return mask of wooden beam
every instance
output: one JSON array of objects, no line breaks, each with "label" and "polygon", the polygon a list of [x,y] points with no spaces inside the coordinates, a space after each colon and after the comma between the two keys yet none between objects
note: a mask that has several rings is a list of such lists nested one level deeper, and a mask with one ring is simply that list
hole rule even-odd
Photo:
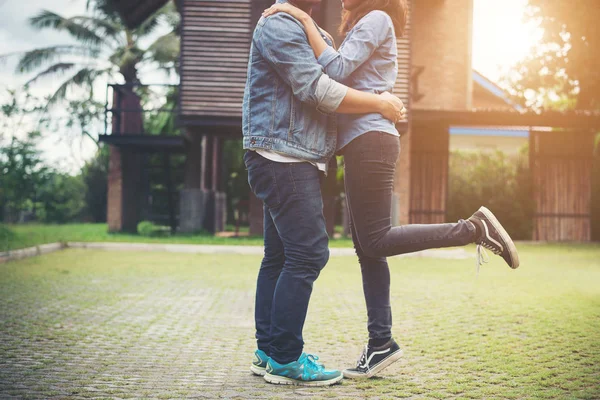
[{"label": "wooden beam", "polygon": [[441,110],[413,109],[411,115],[413,123],[432,123],[449,125],[472,126],[520,126],[564,128],[568,128],[575,129],[581,132],[592,130],[600,130],[600,112],[586,111],[574,111],[566,112],[548,111],[540,113],[527,112],[523,113],[507,111],[481,110],[473,110],[469,111],[457,110]]}]

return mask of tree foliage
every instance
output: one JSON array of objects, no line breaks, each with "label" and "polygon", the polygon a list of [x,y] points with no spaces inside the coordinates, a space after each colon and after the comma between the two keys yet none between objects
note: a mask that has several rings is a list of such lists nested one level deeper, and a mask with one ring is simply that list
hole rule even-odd
[{"label": "tree foliage", "polygon": [[[40,31],[48,29],[66,33],[76,41],[77,45],[61,45],[35,49],[19,54],[17,73],[36,73],[27,83],[32,84],[42,78],[53,78],[66,75],[67,77],[49,99],[51,104],[65,100],[72,89],[79,88],[89,93],[89,99],[93,98],[94,82],[99,78],[115,80],[119,77],[126,83],[131,84],[140,82],[138,74],[141,67],[152,64],[170,73],[174,73],[179,52],[179,38],[176,32],[179,27],[179,16],[173,2],[168,4],[141,24],[138,28],[131,30],[126,27],[108,0],[97,0],[87,2],[88,14],[66,17],[48,10],[42,10],[29,19],[30,25]],[[157,29],[160,25],[169,27],[166,33],[157,37]],[[16,54],[9,54],[0,57],[5,58]]]},{"label": "tree foliage", "polygon": [[528,0],[528,18],[540,24],[544,32],[541,42],[530,56],[517,65],[511,85],[519,97],[524,97],[528,90],[536,94],[530,105],[537,107],[572,108],[592,110],[600,108],[600,51],[600,23],[600,1],[596,0]]},{"label": "tree foliage", "polygon": [[35,216],[37,220],[49,223],[64,223],[81,220],[85,205],[85,187],[81,174],[73,176],[63,173],[51,172],[47,177],[43,185],[38,189],[37,200],[37,211]]},{"label": "tree foliage", "polygon": [[95,222],[105,222],[107,217],[108,174],[109,156],[108,146],[104,146],[99,149],[94,158],[88,161],[82,169],[81,174],[85,188],[85,219]]},{"label": "tree foliage", "polygon": [[35,213],[35,204],[37,200],[40,188],[48,178],[49,170],[42,161],[37,145],[38,133],[33,131],[24,139],[11,138],[7,143],[3,143],[0,147],[0,206],[4,219],[11,220],[19,220],[22,212],[28,209]]},{"label": "tree foliage", "polygon": [[[10,92],[6,103],[0,105],[0,221],[15,222],[24,222],[33,220],[43,222],[59,223],[92,218],[86,216],[91,210],[105,214],[106,202],[106,172],[108,161],[107,154],[88,162],[81,172],[75,175],[60,172],[43,159],[40,144],[43,135],[33,128],[37,125],[30,120],[37,119],[41,111],[40,100],[26,91]],[[94,203],[104,202],[104,206],[98,211],[86,201]],[[75,116],[79,120],[86,120],[81,116]],[[87,110],[79,110],[85,114]],[[100,216],[101,221],[106,217]]]}]

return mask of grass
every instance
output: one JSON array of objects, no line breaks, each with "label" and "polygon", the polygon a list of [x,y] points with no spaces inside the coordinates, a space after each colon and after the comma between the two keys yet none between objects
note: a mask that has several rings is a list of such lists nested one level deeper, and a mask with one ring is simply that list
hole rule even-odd
[{"label": "grass", "polygon": [[[261,237],[251,237],[245,236],[228,238],[215,236],[210,234],[179,234],[163,237],[146,237],[135,234],[117,233],[109,233],[107,224],[73,224],[55,225],[25,224],[23,225],[7,225],[13,235],[3,237],[0,231],[0,252],[25,248],[48,243],[63,242],[121,242],[193,244],[228,245],[262,245],[263,241]],[[337,239],[331,241],[331,247],[352,247],[351,239]]]},{"label": "grass", "polygon": [[[390,259],[392,286],[393,333],[406,355],[377,378],[360,382],[346,381],[332,388],[294,390],[288,387],[270,386],[247,371],[255,344],[253,340],[253,292],[260,257],[231,255],[199,255],[71,250],[0,265],[0,392],[31,398],[105,397],[306,398],[510,399],[599,399],[600,391],[600,246],[520,245],[521,267],[513,272],[494,257],[477,278],[471,261],[434,259]],[[307,352],[316,352],[328,367],[348,367],[356,360],[366,337],[366,320],[359,267],[354,257],[333,257],[315,284],[304,332]]]}]

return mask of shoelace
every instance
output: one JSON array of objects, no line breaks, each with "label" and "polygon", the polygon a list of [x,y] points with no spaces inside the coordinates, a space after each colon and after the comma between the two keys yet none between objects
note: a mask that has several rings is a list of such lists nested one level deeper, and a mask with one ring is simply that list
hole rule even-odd
[{"label": "shoelace", "polygon": [[319,371],[323,369],[324,367],[324,365],[318,363],[319,357],[311,354],[307,354],[307,362],[309,366],[317,371]]},{"label": "shoelace", "polygon": [[367,362],[368,346],[369,345],[366,345],[360,357],[357,362],[357,367],[364,366],[366,367]]},{"label": "shoelace", "polygon": [[489,256],[486,250],[487,249],[498,255],[501,253],[499,249],[495,248],[489,244],[484,242],[477,243],[476,252],[476,259],[477,277],[479,274],[480,268],[482,264],[489,263]]}]

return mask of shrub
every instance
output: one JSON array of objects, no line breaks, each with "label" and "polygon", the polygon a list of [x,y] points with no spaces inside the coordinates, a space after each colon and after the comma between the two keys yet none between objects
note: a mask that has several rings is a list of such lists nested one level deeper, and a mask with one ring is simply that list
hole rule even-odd
[{"label": "shrub", "polygon": [[138,234],[142,236],[149,237],[156,236],[156,235],[158,231],[158,227],[153,223],[149,221],[141,221],[137,226],[137,230]]},{"label": "shrub", "polygon": [[593,163],[592,178],[592,188],[591,211],[591,216],[592,240],[596,241],[600,241],[600,134],[597,134],[595,142],[595,155]]},{"label": "shrub", "polygon": [[166,226],[157,225],[150,221],[143,221],[137,224],[137,231],[139,235],[147,237],[165,236],[169,236],[171,232],[170,227]]},{"label": "shrub", "polygon": [[470,216],[479,206],[484,205],[493,211],[514,239],[530,240],[532,236],[534,205],[531,188],[532,188],[526,147],[518,155],[512,156],[501,152],[491,153],[479,153],[455,151],[450,154],[448,208],[447,212],[450,222]]},{"label": "shrub", "polygon": [[0,223],[0,252],[1,252],[5,251],[10,248],[9,244],[15,237],[16,236],[13,231],[12,231],[6,226]]}]

